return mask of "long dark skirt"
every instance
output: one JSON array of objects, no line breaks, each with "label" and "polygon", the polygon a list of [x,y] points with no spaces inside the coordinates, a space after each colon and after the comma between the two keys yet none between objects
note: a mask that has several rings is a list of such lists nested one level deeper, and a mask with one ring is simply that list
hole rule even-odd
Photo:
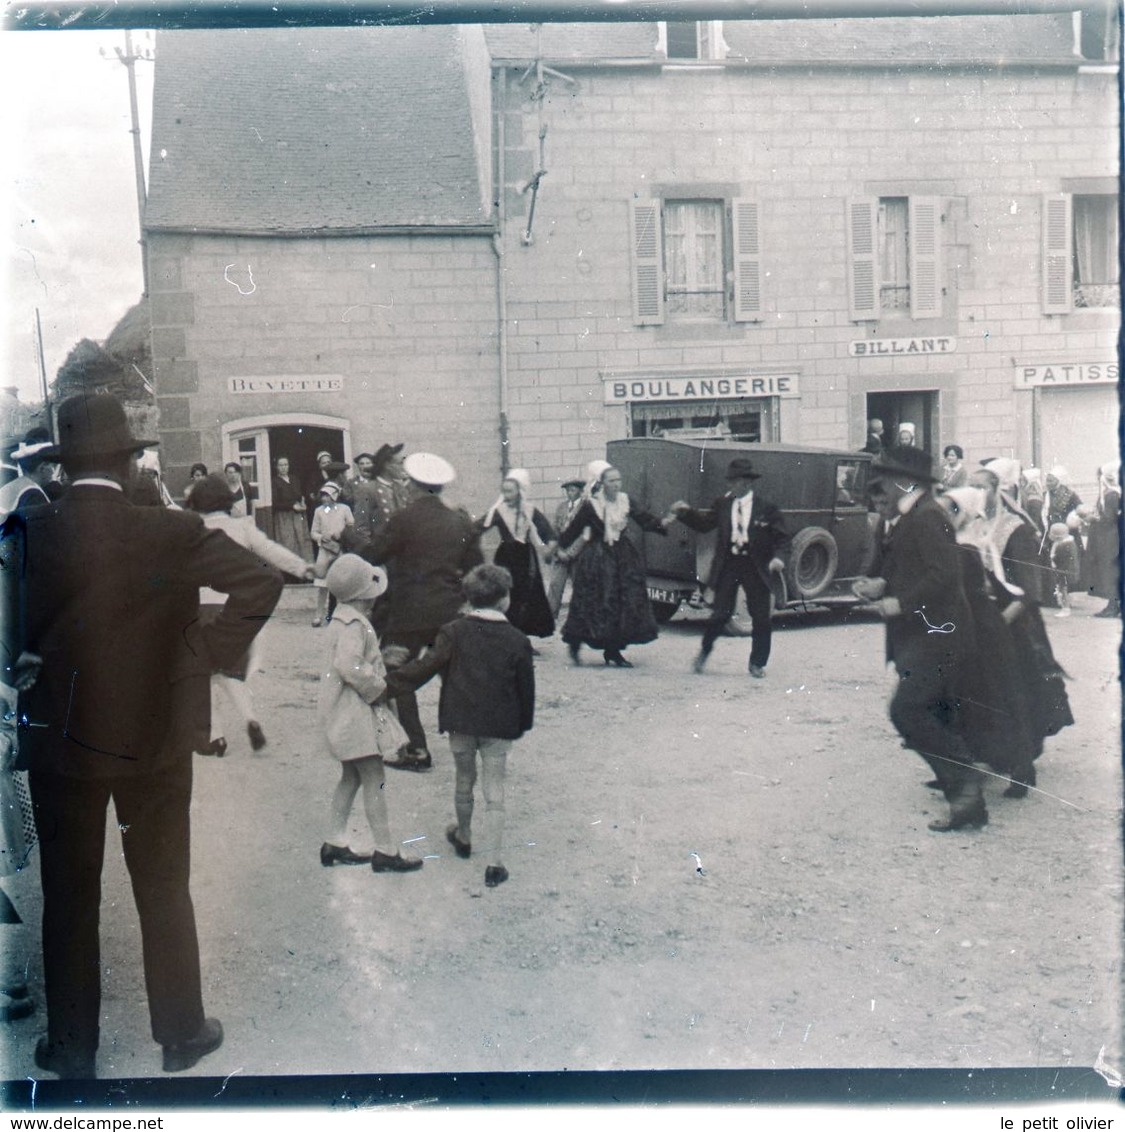
[{"label": "long dark skirt", "polygon": [[1014,622],[1011,627],[1020,678],[1027,690],[1031,713],[1030,720],[1033,739],[1037,741],[1037,754],[1041,752],[1043,739],[1054,735],[1074,722],[1064,681],[1064,673],[1054,656],[1039,607],[1030,604]]},{"label": "long dark skirt", "polygon": [[501,542],[494,555],[494,564],[508,570],[513,580],[510,605],[507,614],[509,622],[529,636],[548,637],[553,634],[555,626],[547,598],[537,553],[530,544],[513,540]]},{"label": "long dark skirt", "polygon": [[983,590],[982,576],[965,580],[974,624],[975,648],[961,672],[961,723],[964,737],[975,759],[988,764],[995,771],[1024,781],[1032,761],[1042,752],[1042,736],[1032,733],[1033,707],[1026,674],[1021,667],[1013,634],[1004,621],[997,604]]},{"label": "long dark skirt", "polygon": [[568,643],[577,643],[600,649],[619,649],[631,644],[642,644],[656,639],[658,632],[647,593],[643,566],[639,553],[627,537],[623,536],[612,547],[599,540],[591,542],[574,563],[572,578],[573,591],[562,638]]},{"label": "long dark skirt", "polygon": [[1120,592],[1120,537],[1116,517],[1098,518],[1090,524],[1087,548],[1085,586],[1092,595],[1109,600],[1117,600]]}]

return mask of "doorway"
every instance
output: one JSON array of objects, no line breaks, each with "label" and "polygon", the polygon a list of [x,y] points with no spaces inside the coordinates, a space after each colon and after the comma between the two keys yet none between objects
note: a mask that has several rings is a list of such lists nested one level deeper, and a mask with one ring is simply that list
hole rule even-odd
[{"label": "doorway", "polygon": [[941,439],[938,433],[938,392],[934,390],[897,392],[874,392],[866,394],[866,419],[880,419],[884,425],[883,437],[886,448],[896,445],[899,429],[903,423],[909,422],[915,426],[915,446],[923,449],[935,457],[939,455]]},{"label": "doorway", "polygon": [[[306,500],[311,492],[314,498],[319,485],[317,454],[326,450],[335,461],[347,462],[350,456],[350,440],[346,422],[332,417],[307,418],[288,414],[235,421],[223,426],[223,458],[242,464],[244,478],[255,500],[254,516],[258,526],[273,538],[272,505],[272,474],[277,458],[284,457],[289,460],[291,471],[300,483]],[[311,520],[312,508],[307,513]]]}]

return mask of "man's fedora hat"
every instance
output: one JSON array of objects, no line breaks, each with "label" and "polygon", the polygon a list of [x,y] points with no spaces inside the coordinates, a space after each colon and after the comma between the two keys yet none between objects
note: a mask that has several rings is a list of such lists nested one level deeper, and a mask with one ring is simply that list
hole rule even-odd
[{"label": "man's fedora hat", "polygon": [[65,400],[59,407],[57,421],[58,443],[43,452],[44,457],[63,461],[105,456],[120,456],[158,444],[158,440],[134,437],[123,407],[116,398],[108,394],[79,394]]},{"label": "man's fedora hat", "polygon": [[760,478],[760,474],[754,471],[752,463],[748,458],[742,457],[737,457],[730,462],[726,474],[726,479],[730,480],[746,478],[747,479],[755,479]]},{"label": "man's fedora hat", "polygon": [[452,465],[442,458],[432,453],[419,452],[409,455],[404,462],[404,470],[412,480],[427,487],[442,487],[456,479],[456,472]]},{"label": "man's fedora hat", "polygon": [[871,479],[895,477],[914,483],[923,482],[929,484],[937,483],[939,477],[934,475],[932,458],[926,450],[910,446],[896,446],[887,450],[874,461],[871,467]]},{"label": "man's fedora hat", "polygon": [[564,489],[571,487],[581,489],[585,486],[585,482],[580,479],[570,479],[562,483],[561,486]]}]

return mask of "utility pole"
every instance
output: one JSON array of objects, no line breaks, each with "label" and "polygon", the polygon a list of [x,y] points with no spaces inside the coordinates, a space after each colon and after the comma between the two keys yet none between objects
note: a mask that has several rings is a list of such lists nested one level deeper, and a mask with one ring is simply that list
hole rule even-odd
[{"label": "utility pole", "polygon": [[134,155],[140,236],[139,240],[142,258],[143,295],[147,297],[149,289],[147,255],[147,250],[144,227],[147,198],[141,142],[135,68],[136,59],[146,57],[134,54],[130,30],[125,29],[125,51],[115,48],[118,59],[127,69],[128,77]]}]

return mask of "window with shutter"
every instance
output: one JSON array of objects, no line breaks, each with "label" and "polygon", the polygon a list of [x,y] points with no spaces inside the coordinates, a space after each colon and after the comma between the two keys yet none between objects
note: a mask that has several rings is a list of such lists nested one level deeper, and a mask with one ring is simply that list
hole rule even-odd
[{"label": "window with shutter", "polygon": [[639,325],[651,325],[664,323],[664,274],[662,256],[662,229],[659,201],[630,201],[633,280],[633,310],[634,322]]},{"label": "window with shutter", "polygon": [[850,316],[853,321],[873,320],[879,318],[880,310],[876,260],[878,223],[877,219],[878,201],[874,198],[854,198],[848,202],[847,222],[850,274]]},{"label": "window with shutter", "polygon": [[1072,200],[1073,224],[1073,300],[1075,308],[1117,308],[1120,304],[1119,270],[1118,209],[1119,202],[1116,195],[1099,194],[1095,195],[1073,195]]},{"label": "window with shutter", "polygon": [[941,223],[940,200],[935,197],[910,197],[908,239],[910,312],[913,318],[936,318],[942,315]]},{"label": "window with shutter", "polygon": [[724,202],[716,200],[665,200],[663,212],[666,311],[669,318],[684,320],[721,320],[725,314],[725,285],[723,235]]},{"label": "window with shutter", "polygon": [[1072,281],[1073,277],[1072,198],[1070,194],[1049,194],[1044,196],[1042,232],[1043,313],[1048,314],[1070,313],[1073,306]]},{"label": "window with shutter", "polygon": [[732,228],[734,291],[734,321],[761,321],[763,317],[763,306],[761,290],[762,269],[759,236],[759,214],[757,202],[744,198],[736,198],[732,203]]}]

